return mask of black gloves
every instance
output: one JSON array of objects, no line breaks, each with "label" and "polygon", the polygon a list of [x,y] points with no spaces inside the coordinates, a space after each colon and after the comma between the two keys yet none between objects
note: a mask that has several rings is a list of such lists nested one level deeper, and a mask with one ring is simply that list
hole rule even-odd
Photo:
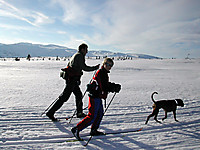
[{"label": "black gloves", "polygon": [[119,92],[121,89],[121,85],[120,84],[110,83],[109,82],[109,87],[108,88],[109,92],[114,92],[119,93]]},{"label": "black gloves", "polygon": [[114,92],[119,93],[119,92],[121,89],[121,85],[119,84],[115,84]]}]

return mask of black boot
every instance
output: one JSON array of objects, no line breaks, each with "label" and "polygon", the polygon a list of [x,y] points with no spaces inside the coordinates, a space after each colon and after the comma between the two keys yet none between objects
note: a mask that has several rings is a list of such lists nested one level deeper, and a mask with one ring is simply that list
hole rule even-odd
[{"label": "black boot", "polygon": [[90,133],[91,136],[95,136],[104,135],[106,134],[103,132],[97,131],[97,129],[92,129]]},{"label": "black boot", "polygon": [[48,116],[50,120],[51,119],[53,122],[57,122],[59,120],[53,116],[55,115],[53,114],[52,114],[48,112],[46,114],[47,118]]},{"label": "black boot", "polygon": [[83,118],[87,116],[86,114],[80,112],[78,113],[77,114],[77,118]]},{"label": "black boot", "polygon": [[79,131],[77,127],[75,127],[71,129],[71,131],[76,139],[79,141],[83,141],[83,139],[81,139],[79,135]]},{"label": "black boot", "polygon": [[61,107],[64,103],[63,98],[60,96],[59,98],[55,103],[49,110],[46,114],[47,117],[48,115],[49,119],[50,119],[54,122],[57,122],[58,120],[58,119],[54,117],[55,112],[59,109],[61,108]]}]

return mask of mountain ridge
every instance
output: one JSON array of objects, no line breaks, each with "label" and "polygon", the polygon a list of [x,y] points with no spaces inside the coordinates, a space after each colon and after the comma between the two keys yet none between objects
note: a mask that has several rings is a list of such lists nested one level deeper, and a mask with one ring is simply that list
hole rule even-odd
[{"label": "mountain ridge", "polygon": [[[64,57],[70,57],[78,50],[70,48],[64,46],[60,46],[55,44],[50,44],[46,45],[42,44],[35,44],[22,42],[20,43],[10,44],[6,44],[0,43],[0,57],[25,57],[29,54],[33,57],[57,57],[55,56]],[[92,57],[100,56],[101,57],[106,57],[104,56],[111,57],[130,57],[134,58],[153,59],[159,59],[159,57],[153,56],[152,55],[140,54],[125,53],[119,52],[112,52],[108,50],[100,50],[98,51],[90,50],[87,55],[87,56]]]}]

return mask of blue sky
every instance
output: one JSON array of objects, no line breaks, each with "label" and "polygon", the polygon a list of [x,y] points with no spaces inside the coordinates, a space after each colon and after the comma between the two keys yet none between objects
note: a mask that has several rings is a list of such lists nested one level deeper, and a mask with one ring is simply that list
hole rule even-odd
[{"label": "blue sky", "polygon": [[174,57],[179,58],[183,58],[190,54],[190,57],[196,57],[200,58],[200,0],[0,0],[0,43],[10,43],[27,42],[41,44],[56,44],[76,49],[83,42],[89,44],[89,50],[109,50],[115,52],[124,52],[146,54],[168,58]]}]

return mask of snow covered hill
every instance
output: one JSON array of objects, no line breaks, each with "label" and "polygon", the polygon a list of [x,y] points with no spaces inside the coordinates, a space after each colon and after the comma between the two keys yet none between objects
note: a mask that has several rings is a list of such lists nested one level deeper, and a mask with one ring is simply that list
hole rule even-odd
[{"label": "snow covered hill", "polygon": [[[5,61],[0,61],[0,104],[0,149],[32,149],[36,150],[45,149],[55,149],[64,150],[68,149],[79,150],[85,149],[116,150],[143,149],[148,150],[161,149],[178,150],[176,149],[193,150],[200,150],[200,94],[199,90],[200,80],[200,59],[185,60],[185,59],[168,60],[152,59],[154,60],[144,59],[137,59],[121,61],[116,59],[110,74],[110,81],[121,84],[122,88],[121,93],[117,94],[103,119],[100,127],[100,131],[108,132],[127,132],[111,135],[96,137],[92,139],[87,147],[82,146],[86,142],[66,142],[66,140],[73,140],[74,138],[70,130],[81,120],[74,118],[70,124],[64,119],[56,123],[51,122],[45,115],[41,117],[40,115],[59,95],[62,91],[65,85],[64,81],[59,76],[60,68],[66,67],[67,61],[55,61],[49,60],[27,61],[25,58],[20,61],[14,61],[12,59]],[[177,112],[177,118],[179,122],[174,121],[172,113],[168,113],[168,118],[161,124],[157,123],[151,118],[146,126],[145,124],[146,118],[152,111],[152,102],[150,96],[156,90],[159,94],[154,96],[156,100],[163,99],[172,99],[179,98],[184,101],[186,107],[178,107]],[[76,106],[73,94],[55,116],[59,118],[71,116]],[[83,72],[81,88],[84,93],[87,84],[91,78],[94,72]],[[90,59],[86,59],[88,65],[94,65],[102,62],[102,60]],[[81,137],[89,134],[90,128],[88,128],[79,133]],[[88,95],[83,98],[84,107],[88,106]],[[164,110],[159,111],[158,120],[164,117]],[[107,100],[107,105],[113,95],[111,92]],[[129,132],[126,131],[133,131],[140,128],[144,128],[139,132]],[[86,141],[89,136],[83,137]]]},{"label": "snow covered hill", "polygon": [[48,56],[52,57],[59,56],[72,56],[76,51],[77,50],[66,48],[68,47],[64,47],[56,45],[43,45],[39,44],[23,43],[18,43],[16,44],[0,44],[0,57],[25,57],[29,54],[32,56],[36,57],[39,56],[44,56],[42,57]]},{"label": "snow covered hill", "polygon": [[[38,57],[39,56],[44,57],[48,56],[49,57],[55,57],[57,56],[62,57],[71,56],[78,50],[68,48],[66,47],[55,45],[50,44],[50,45],[33,44],[29,43],[25,43],[9,44],[1,44],[0,42],[0,57],[25,57],[29,54],[34,57]],[[87,55],[87,56],[92,57],[100,56],[102,57],[106,56],[111,57],[131,57],[135,58],[154,59],[158,59],[158,57],[148,55],[140,54],[132,54],[120,53],[116,53],[108,51],[94,51],[90,50]]]}]

